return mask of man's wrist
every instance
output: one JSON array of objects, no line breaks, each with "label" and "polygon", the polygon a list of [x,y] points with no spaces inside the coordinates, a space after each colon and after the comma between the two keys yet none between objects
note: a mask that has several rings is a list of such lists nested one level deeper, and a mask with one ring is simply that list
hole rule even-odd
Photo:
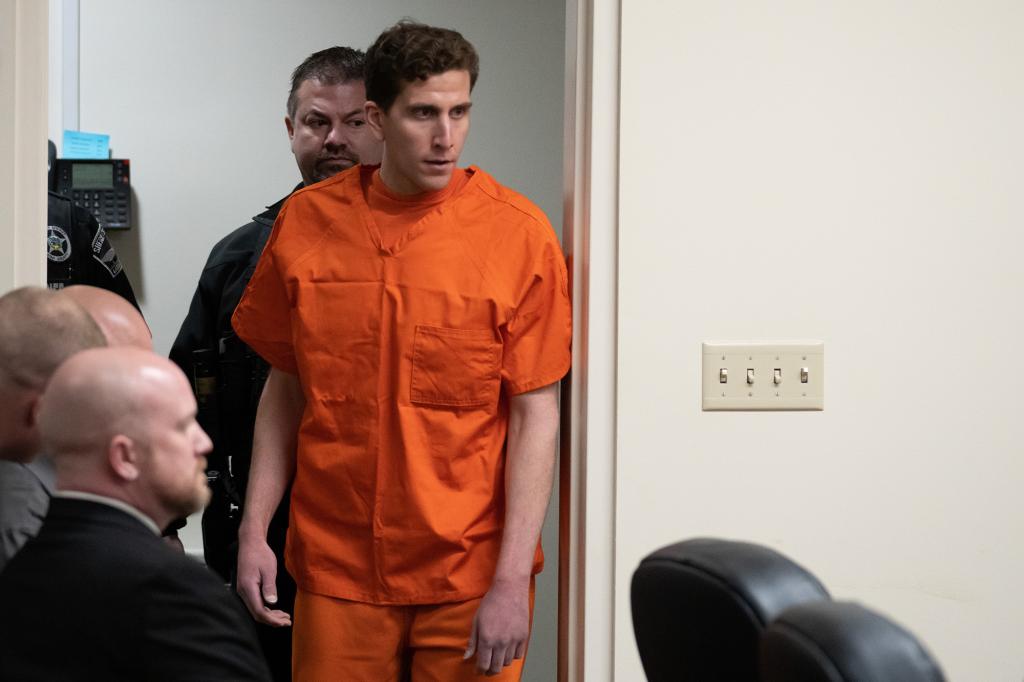
[{"label": "man's wrist", "polygon": [[239,542],[266,541],[268,527],[254,521],[247,522],[244,516],[240,525],[238,534],[239,538]]},{"label": "man's wrist", "polygon": [[532,574],[529,572],[524,573],[520,572],[504,572],[500,573],[496,573],[492,581],[492,588],[498,587],[519,588],[527,588],[529,584]]}]

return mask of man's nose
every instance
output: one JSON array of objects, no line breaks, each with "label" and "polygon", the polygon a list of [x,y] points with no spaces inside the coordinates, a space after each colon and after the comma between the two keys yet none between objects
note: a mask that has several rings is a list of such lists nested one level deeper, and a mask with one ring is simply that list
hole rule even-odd
[{"label": "man's nose", "polygon": [[446,117],[438,117],[434,133],[433,143],[435,147],[447,150],[452,146],[451,121]]},{"label": "man's nose", "polygon": [[343,147],[347,145],[347,138],[345,137],[343,127],[338,125],[332,125],[328,131],[328,133],[325,139],[325,146],[338,147]]},{"label": "man's nose", "polygon": [[198,455],[204,455],[208,454],[212,451],[213,447],[212,441],[207,434],[202,428],[197,426],[197,430],[195,448]]}]

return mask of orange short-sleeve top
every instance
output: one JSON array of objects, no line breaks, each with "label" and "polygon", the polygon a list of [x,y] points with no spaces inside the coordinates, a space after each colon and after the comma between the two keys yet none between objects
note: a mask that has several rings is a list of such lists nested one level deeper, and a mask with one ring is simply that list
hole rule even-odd
[{"label": "orange short-sleeve top", "polygon": [[257,269],[232,319],[236,333],[276,368],[299,375],[307,403],[300,430],[286,558],[289,569],[302,589],[335,597],[380,604],[442,603],[478,597],[489,589],[503,530],[505,446],[509,397],[551,384],[565,375],[570,363],[571,311],[565,260],[554,232],[540,208],[475,167],[466,169],[457,189],[386,246],[363,193],[375,169],[358,167],[293,194],[280,213]]}]

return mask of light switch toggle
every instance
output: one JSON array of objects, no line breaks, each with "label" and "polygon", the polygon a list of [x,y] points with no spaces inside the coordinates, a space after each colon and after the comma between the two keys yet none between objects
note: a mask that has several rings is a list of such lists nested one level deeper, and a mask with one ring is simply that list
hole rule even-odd
[{"label": "light switch toggle", "polygon": [[797,411],[822,410],[824,405],[824,342],[808,340],[768,342],[745,341],[727,342],[704,342],[702,346],[701,383],[702,409],[708,411],[769,411],[792,410]]}]

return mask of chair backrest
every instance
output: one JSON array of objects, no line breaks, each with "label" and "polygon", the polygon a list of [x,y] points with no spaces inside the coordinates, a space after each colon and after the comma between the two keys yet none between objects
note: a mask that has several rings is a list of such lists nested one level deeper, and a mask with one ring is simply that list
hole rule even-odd
[{"label": "chair backrest", "polygon": [[786,608],[805,602],[830,598],[825,587],[809,572],[778,552],[755,544],[716,539],[692,539],[660,549],[643,559],[633,576],[631,594],[633,626],[645,673],[650,682],[724,681],[733,682],[756,680],[758,638],[770,622]]},{"label": "chair backrest", "polygon": [[762,637],[760,649],[760,679],[766,682],[943,682],[942,670],[921,643],[908,631],[880,614],[851,602],[817,602],[798,605],[786,610],[770,625]]}]

